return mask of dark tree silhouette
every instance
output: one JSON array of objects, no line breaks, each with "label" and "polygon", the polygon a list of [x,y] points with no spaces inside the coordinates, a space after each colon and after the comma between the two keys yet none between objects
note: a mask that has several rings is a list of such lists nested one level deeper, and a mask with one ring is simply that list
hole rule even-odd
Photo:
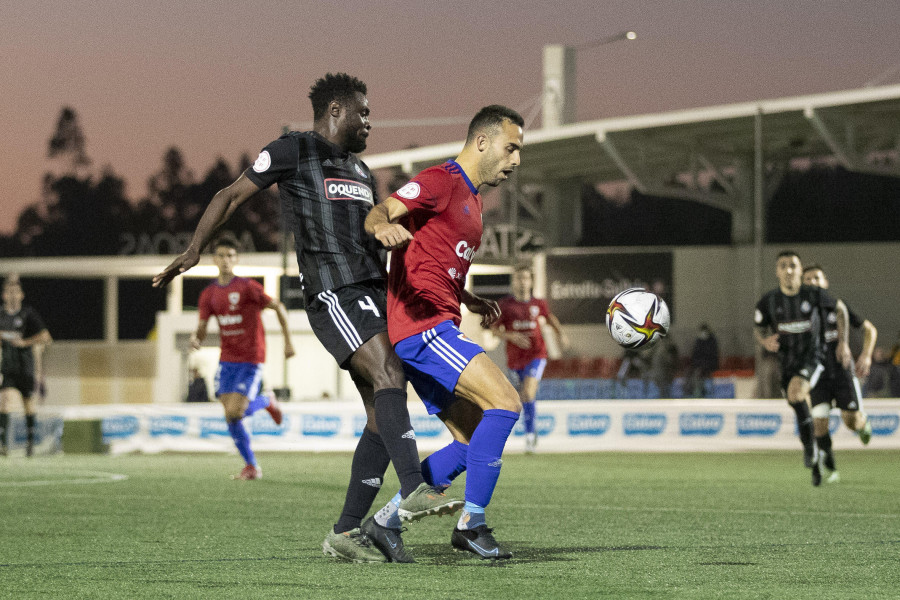
[{"label": "dark tree silhouette", "polygon": [[86,153],[86,142],[75,110],[70,107],[64,107],[61,112],[56,125],[55,132],[48,145],[48,157],[52,159],[60,159],[66,162],[67,173],[76,174],[83,168],[89,166],[91,162]]},{"label": "dark tree silhouette", "polygon": [[[26,208],[18,217],[16,232],[0,239],[0,255],[12,256],[105,255],[123,253],[180,252],[215,193],[229,184],[253,163],[251,156],[242,153],[233,169],[221,156],[197,179],[178,147],[172,146],[164,152],[159,170],[147,180],[146,195],[135,202],[126,197],[124,181],[108,166],[99,173],[91,172],[85,137],[74,108],[63,107],[47,147],[52,169],[44,177],[41,201]],[[767,208],[768,242],[900,241],[900,179],[853,173],[839,167],[815,165],[810,169],[789,171]],[[584,186],[581,197],[584,219],[582,246],[730,244],[730,216],[725,212],[693,202],[645,196],[633,190],[626,198],[606,198],[591,186]],[[274,188],[260,192],[233,215],[225,227],[246,244],[245,251],[277,251],[285,242],[280,203]],[[408,176],[397,168],[381,171],[380,197],[405,184]]]}]

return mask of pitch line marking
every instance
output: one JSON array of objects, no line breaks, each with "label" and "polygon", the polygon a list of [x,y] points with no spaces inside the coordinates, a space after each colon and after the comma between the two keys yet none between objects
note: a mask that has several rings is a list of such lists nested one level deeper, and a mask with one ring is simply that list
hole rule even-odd
[{"label": "pitch line marking", "polygon": [[[713,508],[689,508],[667,507],[635,507],[613,506],[593,506],[590,510],[601,510],[635,512],[659,512],[682,513],[722,513],[745,514],[751,515],[756,514],[774,516],[815,516],[861,518],[881,517],[886,518],[900,518],[900,513],[863,513],[841,512],[804,511],[786,510],[765,510],[743,509]],[[540,505],[540,509],[548,509],[548,504]],[[524,508],[527,505],[519,505]]]},{"label": "pitch line marking", "polygon": [[20,487],[43,486],[65,484],[79,485],[109,483],[127,480],[129,476],[122,474],[100,472],[89,472],[82,473],[88,477],[62,479],[46,480],[14,481],[0,481],[0,487]]}]

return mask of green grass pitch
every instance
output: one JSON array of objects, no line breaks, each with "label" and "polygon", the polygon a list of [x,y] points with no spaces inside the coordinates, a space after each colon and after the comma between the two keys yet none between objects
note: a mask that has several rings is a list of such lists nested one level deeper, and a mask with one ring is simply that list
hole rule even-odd
[{"label": "green grass pitch", "polygon": [[[725,454],[683,453],[508,454],[488,516],[498,538],[513,550],[514,559],[497,565],[451,551],[449,539],[456,517],[430,518],[410,525],[404,539],[419,563],[412,565],[361,565],[339,562],[322,554],[321,541],[340,511],[349,472],[350,454],[269,453],[259,456],[265,478],[254,483],[229,480],[242,466],[236,455],[78,456],[0,459],[0,598],[198,598],[389,599],[676,598],[867,599],[900,597],[900,452],[869,449],[837,452],[842,482],[813,489],[798,450]],[[375,505],[380,506],[395,492],[396,480],[391,473]],[[452,489],[462,495],[462,480]]]}]

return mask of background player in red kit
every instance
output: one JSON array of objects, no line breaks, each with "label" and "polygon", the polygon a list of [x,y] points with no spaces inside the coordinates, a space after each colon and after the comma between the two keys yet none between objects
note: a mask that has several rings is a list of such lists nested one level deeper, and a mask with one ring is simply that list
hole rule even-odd
[{"label": "background player in red kit", "polygon": [[202,291],[199,301],[199,320],[197,328],[191,339],[192,346],[198,350],[206,336],[209,317],[215,316],[219,325],[221,356],[215,379],[215,394],[223,405],[229,432],[246,465],[236,478],[246,480],[259,479],[262,474],[250,446],[250,437],[242,419],[265,407],[277,425],[282,422],[282,414],[275,399],[259,392],[266,352],[265,335],[260,312],[266,308],[275,309],[284,337],[284,352],[287,359],[295,354],[290,338],[286,311],[283,304],[265,294],[261,285],[253,280],[235,276],[233,269],[238,260],[236,242],[223,237],[214,245],[214,260],[219,270],[218,278]]},{"label": "background player in red kit", "polygon": [[506,342],[507,367],[517,374],[519,383],[518,389],[521,402],[525,432],[526,452],[533,452],[537,443],[535,399],[548,356],[541,326],[546,322],[554,331],[561,350],[568,346],[568,341],[557,318],[551,313],[546,301],[533,296],[533,274],[528,266],[521,265],[513,272],[511,284],[512,294],[497,301],[501,312],[500,318],[493,326],[494,333]]},{"label": "background player in red kit", "polygon": [[[443,487],[463,471],[467,471],[464,511],[450,540],[454,547],[491,559],[509,558],[511,554],[499,546],[486,524],[485,511],[499,477],[502,451],[522,408],[517,393],[502,371],[488,358],[481,347],[460,332],[461,304],[482,317],[482,326],[490,326],[500,315],[496,303],[473,295],[464,288],[466,276],[482,237],[482,201],[477,189],[482,185],[499,186],[519,164],[524,122],[519,114],[506,107],[494,105],[483,108],[470,123],[466,143],[456,160],[426,169],[369,213],[364,226],[387,248],[393,248],[388,283],[388,333],[408,377],[431,414],[437,414],[455,437],[453,443],[427,458],[421,469],[428,483]],[[375,516],[383,525],[390,517],[391,502]]]}]

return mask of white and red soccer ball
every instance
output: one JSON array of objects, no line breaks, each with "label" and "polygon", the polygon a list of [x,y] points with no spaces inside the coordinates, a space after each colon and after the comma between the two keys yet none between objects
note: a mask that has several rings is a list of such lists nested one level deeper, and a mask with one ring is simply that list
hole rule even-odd
[{"label": "white and red soccer ball", "polygon": [[630,288],[619,293],[610,302],[606,316],[606,325],[613,339],[621,346],[632,349],[647,347],[655,343],[662,337],[667,335],[671,321],[669,309],[663,300],[658,296],[641,288]]}]

